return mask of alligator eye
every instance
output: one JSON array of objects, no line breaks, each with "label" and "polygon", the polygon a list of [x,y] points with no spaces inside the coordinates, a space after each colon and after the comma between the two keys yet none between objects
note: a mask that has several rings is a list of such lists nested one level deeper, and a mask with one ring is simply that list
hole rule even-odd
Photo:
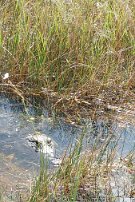
[{"label": "alligator eye", "polygon": [[47,140],[47,144],[51,144],[51,139],[49,137]]},{"label": "alligator eye", "polygon": [[41,147],[41,143],[36,141],[36,147],[39,148]]}]

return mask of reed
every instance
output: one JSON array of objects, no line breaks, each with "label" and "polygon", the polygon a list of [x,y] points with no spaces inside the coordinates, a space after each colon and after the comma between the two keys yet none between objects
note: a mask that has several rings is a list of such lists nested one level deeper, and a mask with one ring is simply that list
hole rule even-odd
[{"label": "reed", "polygon": [[2,73],[9,72],[11,81],[15,84],[21,86],[21,88],[42,91],[40,87],[50,89],[56,92],[63,93],[75,92],[83,88],[91,89],[95,92],[102,86],[117,87],[122,86],[130,88],[134,87],[134,81],[133,76],[135,72],[134,67],[135,41],[135,15],[134,10],[135,6],[134,1],[125,1],[119,0],[118,2],[109,0],[100,2],[96,1],[78,0],[67,4],[62,1],[34,1],[30,0],[10,1],[0,1],[0,69]]},{"label": "reed", "polygon": [[[109,148],[110,142],[110,138],[99,148],[94,146],[91,150],[87,151],[82,151],[83,139],[86,136],[83,134],[79,139],[69,155],[64,156],[61,165],[56,169],[53,172],[48,170],[46,166],[44,166],[48,164],[48,161],[44,161],[45,164],[41,164],[40,174],[38,178],[35,183],[31,196],[28,201],[31,202],[40,202],[45,201],[49,202],[56,201],[60,202],[61,201],[94,201],[106,200],[113,201],[114,197],[113,194],[108,185],[110,178],[114,156],[115,156],[116,144],[110,151]],[[42,157],[42,163],[44,158]]]},{"label": "reed", "polygon": [[[134,89],[135,85],[134,74],[135,76],[135,65],[134,61],[135,49],[135,5],[134,0],[119,1],[111,0],[94,1],[90,0],[74,0],[68,4],[61,0],[57,1],[41,0],[36,1],[30,0],[0,0],[0,67],[1,75],[9,72],[9,77],[6,81],[1,78],[1,83],[9,83],[4,86],[12,86],[14,90],[24,102],[23,96],[23,92],[33,92],[38,93],[44,90],[48,92],[55,92],[58,96],[63,94],[67,96],[73,93],[78,94],[85,89],[87,95],[94,94],[95,96],[99,95],[100,90],[107,89],[113,90],[121,88],[124,90]],[[81,150],[82,138],[78,143],[68,157],[65,157],[60,167],[52,174],[48,173],[48,169],[43,167],[44,162],[41,167],[40,177],[37,179],[36,184],[29,202],[54,201],[70,201],[82,200],[84,196],[87,201],[92,201],[93,197],[98,198],[107,185],[107,181],[111,168],[114,152],[109,153],[103,161],[104,154],[107,150],[110,140],[100,149],[94,149],[86,154],[82,155]],[[106,195],[106,201],[111,201],[111,190],[107,190]],[[103,181],[104,186],[100,190],[99,181]],[[86,101],[89,101],[89,96],[86,96]]]}]

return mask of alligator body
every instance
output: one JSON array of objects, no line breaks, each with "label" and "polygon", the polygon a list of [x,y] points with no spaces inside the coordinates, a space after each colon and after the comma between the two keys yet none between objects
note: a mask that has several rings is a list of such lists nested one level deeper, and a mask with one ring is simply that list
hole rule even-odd
[{"label": "alligator body", "polygon": [[56,146],[53,140],[45,134],[44,134],[37,132],[34,134],[29,134],[29,136],[27,138],[31,146],[35,148],[35,151],[40,151],[45,154],[49,157],[52,157],[53,158],[55,154],[55,146]]}]

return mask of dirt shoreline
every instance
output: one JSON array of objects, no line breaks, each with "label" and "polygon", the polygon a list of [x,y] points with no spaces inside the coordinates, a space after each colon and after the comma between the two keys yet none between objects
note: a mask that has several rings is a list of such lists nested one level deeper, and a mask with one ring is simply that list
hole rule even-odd
[{"label": "dirt shoreline", "polygon": [[81,120],[86,118],[93,119],[108,117],[112,119],[117,115],[117,119],[122,120],[122,119],[128,121],[132,122],[135,115],[135,94],[134,90],[126,89],[118,88],[120,89],[112,88],[100,89],[98,93],[96,93],[90,89],[81,89],[80,91],[72,92],[67,94],[63,93],[60,94],[51,90],[47,89],[43,89],[41,90],[37,89],[31,90],[33,89],[24,88],[24,89],[11,86],[4,86],[4,88],[0,89],[0,92],[7,95],[12,98],[16,99],[26,105],[33,104],[33,99],[38,100],[39,106],[43,107],[47,107],[51,114],[51,111],[55,112],[56,116],[65,118],[64,119],[68,122],[72,124],[80,124]]}]

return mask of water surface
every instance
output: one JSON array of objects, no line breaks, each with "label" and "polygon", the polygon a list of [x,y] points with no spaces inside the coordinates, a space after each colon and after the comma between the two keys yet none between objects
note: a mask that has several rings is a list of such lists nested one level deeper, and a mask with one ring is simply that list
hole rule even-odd
[{"label": "water surface", "polygon": [[[25,113],[23,105],[15,100],[2,95],[0,98],[0,153],[2,157],[0,163],[0,172],[3,179],[1,177],[0,183],[2,183],[4,178],[8,181],[9,177],[4,177],[11,175],[7,175],[7,171],[12,167],[16,166],[17,173],[23,173],[22,182],[28,174],[32,178],[39,168],[40,156],[39,152],[35,152],[35,148],[31,147],[27,138],[29,134],[33,134],[37,131],[45,134],[51,138],[55,143],[55,154],[54,158],[59,159],[62,155],[69,147],[69,145],[75,145],[78,139],[83,132],[87,133],[86,134],[83,143],[84,149],[90,149],[96,144],[100,145],[106,140],[108,136],[112,136],[112,139],[110,143],[110,147],[115,145],[118,140],[117,151],[118,156],[126,156],[130,152],[134,152],[135,142],[135,126],[128,124],[121,125],[121,124],[110,120],[106,121],[100,120],[83,120],[83,124],[85,125],[85,129],[82,130],[81,126],[76,127],[72,125],[67,124],[61,120],[54,120],[52,116],[50,116],[48,112],[47,107],[39,108],[35,107],[32,105],[27,106],[28,108],[29,115]],[[50,158],[50,164],[54,167],[53,163]],[[10,166],[4,166],[8,164],[8,158]],[[19,178],[20,181],[20,175]],[[17,181],[14,182],[17,183]]]}]

